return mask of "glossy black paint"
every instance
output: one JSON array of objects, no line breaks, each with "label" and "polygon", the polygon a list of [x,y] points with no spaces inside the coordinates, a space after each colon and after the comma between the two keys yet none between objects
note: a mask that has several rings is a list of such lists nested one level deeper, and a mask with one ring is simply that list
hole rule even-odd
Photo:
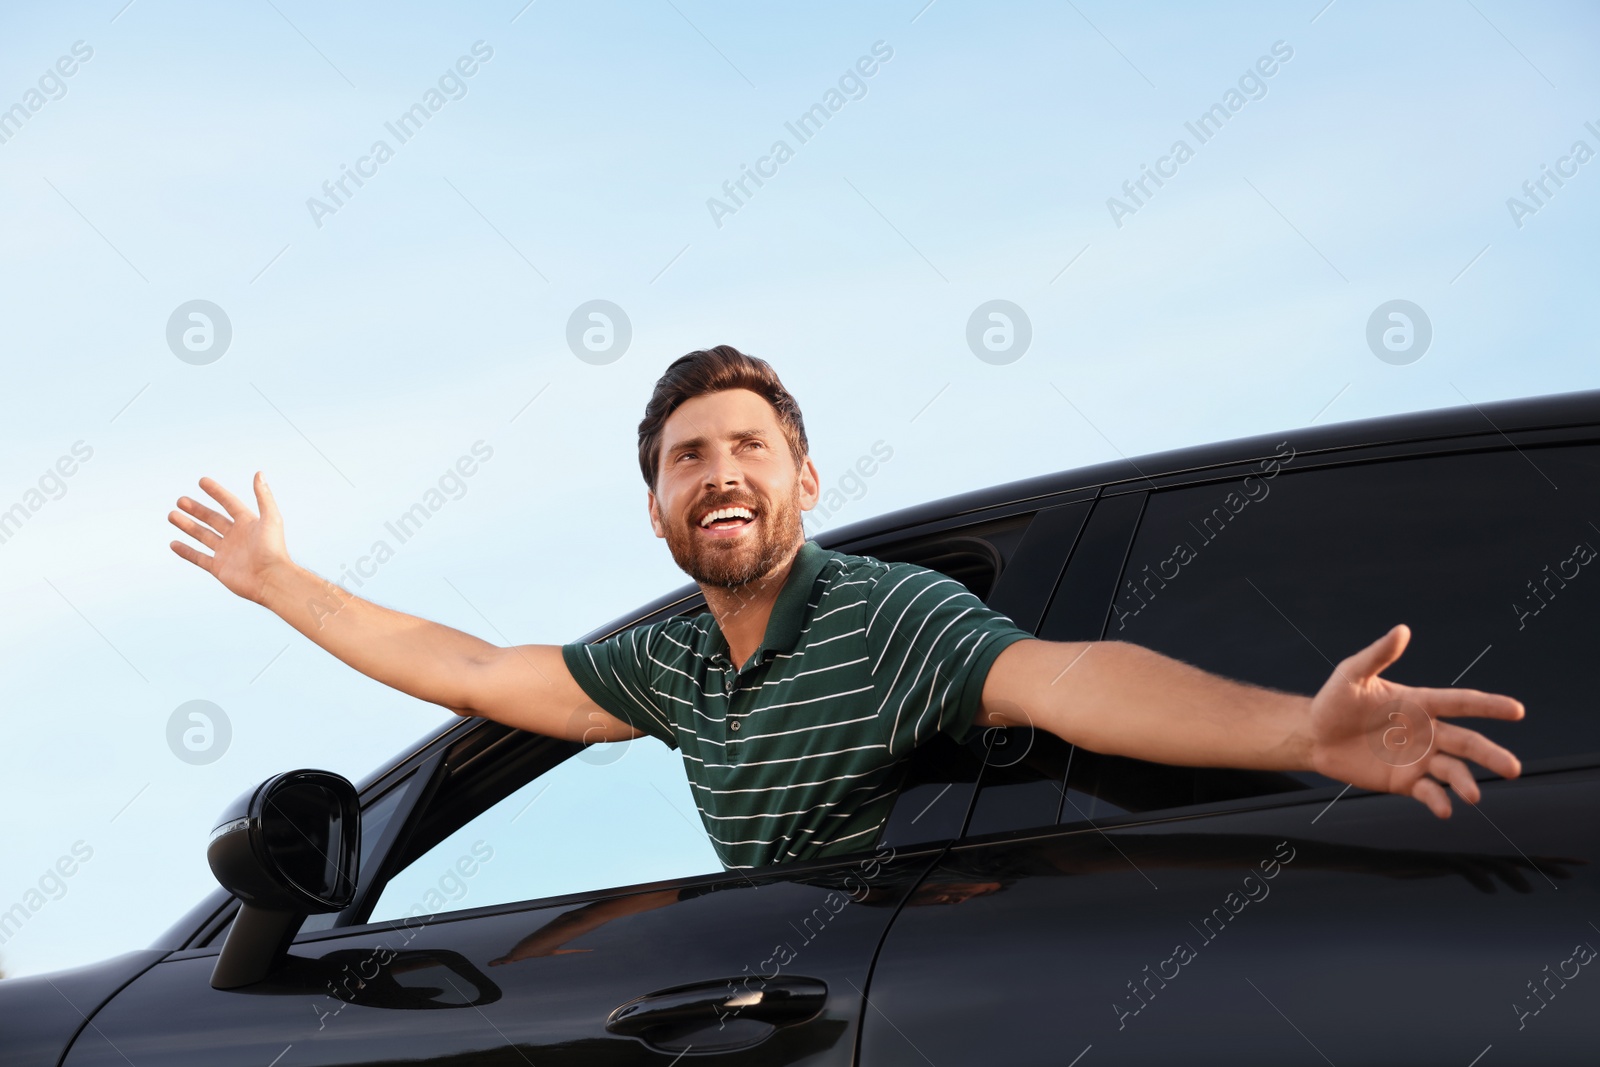
[{"label": "glossy black paint", "polygon": [[[1007,767],[1018,750],[990,743],[980,772],[970,745],[926,745],[884,837],[895,856],[863,880],[860,858],[637,886],[447,914],[409,929],[354,925],[359,906],[300,934],[289,965],[255,988],[215,991],[207,983],[232,908],[220,890],[198,904],[148,950],[73,972],[0,982],[0,1063],[68,1063],[210,1064],[479,1063],[668,1063],[704,1053],[734,1063],[1050,1063],[1149,1062],[1467,1063],[1492,1044],[1491,1062],[1567,1062],[1590,1057],[1600,979],[1561,978],[1578,942],[1594,941],[1597,776],[1587,761],[1547,762],[1517,782],[1487,781],[1481,811],[1457,801],[1457,817],[1441,824],[1412,800],[1298,784],[1283,793],[1226,785],[1219,800],[1148,812],[1084,809],[1104,784],[1079,775],[1123,770],[1040,750]],[[945,534],[988,542],[1001,567],[988,601],[1055,640],[1101,637],[1147,493],[1247,473],[1286,439],[1279,433],[1080,469],[955,496],[824,533],[825,546],[909,559]],[[1596,439],[1600,391],[1294,430],[1297,470],[1402,457]],[[364,805],[406,778],[404,801],[362,865],[376,872],[402,844],[412,806],[425,810],[446,749],[497,725],[467,718],[426,737],[359,785]],[[588,635],[590,640],[700,604],[690,585]],[[540,933],[582,927],[588,952],[506,958],[538,947]],[[772,997],[744,1018],[728,998],[751,996],[750,973],[770,974]],[[71,1011],[47,1003],[52,981],[71,994]]]},{"label": "glossy black paint", "polygon": [[1185,1063],[1467,1064],[1492,1044],[1492,1062],[1531,1064],[1594,1062],[1600,983],[1596,968],[1572,964],[1540,994],[1532,992],[1582,944],[1600,945],[1594,926],[1600,839],[1600,779],[1591,768],[1487,783],[1479,811],[1468,805],[1443,824],[1409,798],[1367,795],[1188,818],[1127,823],[1100,830],[1086,824],[952,848],[918,892],[952,904],[903,909],[876,962],[862,1033],[862,1064],[982,1063],[1003,1043],[1007,1064],[1066,1064],[1092,1046],[1083,1063]]},{"label": "glossy black paint", "polygon": [[87,1024],[100,1006],[143,972],[160,961],[167,953],[159,949],[141,949],[85,966],[50,973],[8,979],[0,983],[0,1062],[9,1067],[55,1067],[83,1030],[89,1033],[88,1041],[77,1041],[78,1047],[102,1039]]},{"label": "glossy black paint", "polygon": [[[687,887],[599,895],[587,902],[547,905],[537,902],[455,913],[409,929],[394,923],[332,931],[294,945],[290,968],[260,986],[224,991],[209,989],[210,956],[182,953],[145,973],[101,1011],[95,1022],[110,1040],[77,1044],[66,1062],[73,1067],[150,1062],[172,1067],[270,1063],[290,1046],[294,1064],[622,1064],[668,1062],[684,1047],[758,1047],[761,1063],[850,1063],[870,960],[898,905],[939,853],[886,849],[853,860],[746,877],[721,876]],[[633,1035],[607,1025],[619,1010],[645,996],[663,997],[688,985],[705,991],[698,1008]],[[737,998],[765,990],[761,978],[793,983],[783,991],[803,997],[809,1010],[773,1016],[770,1002],[745,1015]],[[542,955],[540,940],[577,926],[586,930],[581,950]]]}]

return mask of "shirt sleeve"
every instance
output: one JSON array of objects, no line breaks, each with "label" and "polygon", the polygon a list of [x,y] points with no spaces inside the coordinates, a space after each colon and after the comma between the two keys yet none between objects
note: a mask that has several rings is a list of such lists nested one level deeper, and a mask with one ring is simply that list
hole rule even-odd
[{"label": "shirt sleeve", "polygon": [[563,659],[569,671],[584,693],[605,711],[667,744],[669,748],[679,748],[673,721],[660,707],[654,679],[657,662],[652,653],[668,620],[650,626],[634,627],[596,643],[569,643],[562,646]]},{"label": "shirt sleeve", "polygon": [[868,595],[866,635],[879,717],[887,718],[890,755],[902,756],[940,730],[964,741],[981,709],[983,684],[996,656],[1012,643],[1035,637],[1004,615],[990,609],[964,585],[934,570],[907,563],[893,563],[877,578]]}]

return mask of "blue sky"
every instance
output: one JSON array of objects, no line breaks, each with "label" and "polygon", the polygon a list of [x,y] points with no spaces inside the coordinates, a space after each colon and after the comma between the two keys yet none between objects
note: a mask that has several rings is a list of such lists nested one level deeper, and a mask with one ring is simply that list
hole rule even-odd
[{"label": "blue sky", "polygon": [[[1599,386],[1592,325],[1600,160],[1574,156],[1575,141],[1600,152],[1594,7],[1474,2],[1192,5],[877,3],[400,4],[323,6],[293,0],[225,5],[112,0],[10,12],[0,48],[0,106],[28,112],[1,130],[5,419],[0,421],[0,506],[30,513],[0,547],[0,690],[4,691],[0,909],[11,907],[80,841],[93,853],[0,949],[7,973],[39,973],[142,946],[213,885],[204,838],[225,802],[273,772],[313,765],[358,779],[449,715],[359,675],[171,553],[167,510],[205,474],[244,494],[256,468],[272,481],[296,560],[334,578],[480,442],[493,452],[360,592],[372,600],[501,642],[566,642],[685,581],[647,525],[634,433],[653,380],[676,355],[725,342],[771,361],[800,402],[825,486],[881,442],[893,455],[822,528],[986,485],[1174,447],[1325,422]],[[190,766],[168,748],[167,721],[190,699],[223,707],[233,735],[221,758]],[[1389,363],[1367,344],[1368,319],[1392,299],[1420,307],[1433,335],[1421,358]],[[175,309],[199,299],[223,309],[233,336],[211,363],[180,360],[166,338]],[[596,299],[624,310],[632,340],[610,363],[579,359],[566,340],[573,311]],[[1022,355],[991,363],[968,346],[968,318],[992,299],[1020,306],[1033,335]],[[438,110],[404,143],[386,128],[445,78]],[[785,126],[842,87],[824,124],[803,142]],[[323,184],[360,165],[370,175],[327,213]],[[723,186],[759,165],[770,175],[729,212]],[[1202,142],[1185,125],[1221,102],[1227,119]],[[1122,188],[1150,167],[1170,175],[1132,201]],[[1523,187],[1563,168],[1533,203]],[[393,156],[362,164],[380,138]]]}]

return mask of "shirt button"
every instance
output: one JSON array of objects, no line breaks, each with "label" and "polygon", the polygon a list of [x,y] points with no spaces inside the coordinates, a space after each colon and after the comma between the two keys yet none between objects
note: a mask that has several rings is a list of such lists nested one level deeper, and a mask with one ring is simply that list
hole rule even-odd
[{"label": "shirt button", "polygon": [[739,723],[736,719],[730,723],[730,729],[733,731],[737,731],[739,728]]}]

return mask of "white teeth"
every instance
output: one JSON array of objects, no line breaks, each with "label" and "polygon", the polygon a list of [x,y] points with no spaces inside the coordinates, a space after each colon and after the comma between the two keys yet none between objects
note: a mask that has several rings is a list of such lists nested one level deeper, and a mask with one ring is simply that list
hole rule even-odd
[{"label": "white teeth", "polygon": [[700,524],[703,528],[718,520],[728,518],[742,518],[753,521],[753,512],[746,508],[738,506],[715,509],[701,520]]}]

